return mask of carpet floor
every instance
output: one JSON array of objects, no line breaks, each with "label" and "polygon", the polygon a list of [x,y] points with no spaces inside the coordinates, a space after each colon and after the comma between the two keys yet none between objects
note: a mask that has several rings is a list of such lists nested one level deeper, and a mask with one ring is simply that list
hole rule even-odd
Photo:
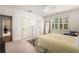
[{"label": "carpet floor", "polygon": [[10,42],[6,43],[6,53],[39,53],[39,51],[31,44],[26,40],[16,40],[18,41]]}]

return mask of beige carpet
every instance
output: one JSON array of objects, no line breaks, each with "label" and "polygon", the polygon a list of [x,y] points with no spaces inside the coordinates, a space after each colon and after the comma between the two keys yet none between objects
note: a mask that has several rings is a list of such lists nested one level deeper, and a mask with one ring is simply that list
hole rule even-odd
[{"label": "beige carpet", "polygon": [[10,42],[6,43],[6,53],[39,53],[39,51],[37,51],[35,47],[29,43],[28,44],[27,40],[16,40],[18,41]]}]

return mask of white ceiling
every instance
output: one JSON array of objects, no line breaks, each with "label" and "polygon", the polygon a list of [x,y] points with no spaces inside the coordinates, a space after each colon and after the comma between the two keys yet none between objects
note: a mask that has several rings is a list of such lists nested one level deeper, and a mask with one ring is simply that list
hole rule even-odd
[{"label": "white ceiling", "polygon": [[7,7],[19,10],[26,11],[27,13],[28,10],[32,10],[32,13],[37,14],[43,16],[47,16],[57,13],[66,11],[74,9],[79,8],[79,6],[77,5],[47,5],[50,9],[46,12],[44,11],[44,7],[46,6],[43,5],[6,5],[6,7]]}]

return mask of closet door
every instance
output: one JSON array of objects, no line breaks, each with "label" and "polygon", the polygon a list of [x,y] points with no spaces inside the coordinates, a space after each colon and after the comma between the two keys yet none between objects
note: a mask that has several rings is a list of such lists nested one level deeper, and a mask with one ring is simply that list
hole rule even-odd
[{"label": "closet door", "polygon": [[0,53],[6,52],[5,51],[5,41],[3,39],[3,16],[0,16]]},{"label": "closet door", "polygon": [[22,39],[27,39],[29,37],[28,34],[29,30],[28,32],[29,28],[29,24],[27,16],[26,18],[25,16],[22,20]]}]

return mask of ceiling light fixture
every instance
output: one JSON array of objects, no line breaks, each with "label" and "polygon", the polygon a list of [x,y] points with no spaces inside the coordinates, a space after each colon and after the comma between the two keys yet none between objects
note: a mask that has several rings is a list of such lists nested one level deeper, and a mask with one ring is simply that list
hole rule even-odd
[{"label": "ceiling light fixture", "polygon": [[49,8],[46,4],[44,7],[44,11],[47,12],[49,11]]},{"label": "ceiling light fixture", "polygon": [[54,6],[44,5],[44,11],[47,12],[48,12],[53,9],[57,7]]}]

